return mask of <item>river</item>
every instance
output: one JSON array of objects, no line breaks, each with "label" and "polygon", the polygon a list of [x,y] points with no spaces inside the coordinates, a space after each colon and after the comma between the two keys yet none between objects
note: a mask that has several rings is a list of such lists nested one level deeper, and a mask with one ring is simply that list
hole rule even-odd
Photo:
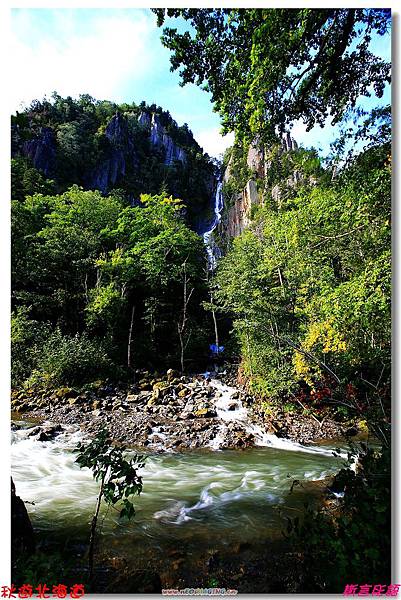
[{"label": "river", "polygon": [[[286,516],[295,516],[303,510],[303,504],[312,494],[306,487],[296,486],[290,494],[291,483],[295,480],[303,482],[319,480],[339,470],[344,462],[344,456],[333,456],[334,446],[303,446],[265,432],[249,421],[246,410],[239,401],[234,408],[230,399],[234,389],[214,380],[220,392],[216,405],[222,433],[230,420],[240,421],[256,436],[259,446],[245,450],[219,450],[216,441],[210,448],[185,453],[148,451],[146,465],[142,473],[144,485],[142,494],[135,499],[136,515],[131,522],[121,523],[116,512],[103,506],[102,543],[103,553],[110,557],[123,557],[142,567],[156,561],[158,570],[163,562],[167,570],[172,556],[178,549],[188,563],[200,561],[208,552],[218,550],[228,551],[237,544],[261,542],[280,538]],[[79,469],[72,451],[85,436],[81,430],[68,429],[52,441],[40,442],[27,435],[26,428],[12,432],[12,472],[17,492],[27,504],[29,515],[40,539],[58,539],[69,552],[83,552],[97,496],[97,486],[89,469]]]}]

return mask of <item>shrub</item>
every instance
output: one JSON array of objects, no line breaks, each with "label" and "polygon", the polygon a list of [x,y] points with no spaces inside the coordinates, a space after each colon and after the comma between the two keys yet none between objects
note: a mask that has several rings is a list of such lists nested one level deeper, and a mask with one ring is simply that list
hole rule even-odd
[{"label": "shrub", "polygon": [[69,336],[64,335],[58,327],[49,337],[44,344],[40,354],[37,358],[36,367],[28,381],[29,385],[45,381],[51,385],[81,385],[110,375],[112,370],[112,363],[99,340],[89,338],[86,333]]},{"label": "shrub", "polygon": [[12,313],[11,318],[11,348],[12,352],[11,381],[13,387],[22,384],[29,376],[32,371],[37,365],[37,360],[40,349],[50,334],[51,330],[49,324],[36,321],[29,318],[30,309],[26,307],[21,307]]},{"label": "shrub", "polygon": [[361,445],[357,474],[349,469],[343,469],[336,477],[333,485],[344,489],[344,497],[339,506],[331,509],[308,510],[302,523],[294,520],[289,523],[288,531],[292,532],[301,552],[303,565],[303,591],[308,592],[342,593],[347,582],[377,582],[390,583],[391,527],[391,465],[390,446],[384,446],[381,451]]}]

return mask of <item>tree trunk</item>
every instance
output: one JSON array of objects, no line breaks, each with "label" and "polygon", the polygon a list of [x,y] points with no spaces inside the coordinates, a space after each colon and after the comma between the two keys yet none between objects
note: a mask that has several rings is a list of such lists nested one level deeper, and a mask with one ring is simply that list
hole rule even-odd
[{"label": "tree trunk", "polygon": [[183,341],[182,330],[180,325],[178,325],[178,332],[180,344],[180,358],[181,370],[181,374],[183,374],[184,370],[184,345]]},{"label": "tree trunk", "polygon": [[130,325],[129,332],[128,340],[127,357],[127,364],[128,368],[131,368],[131,350],[132,336],[133,326],[135,311],[135,305],[133,305],[132,308]]},{"label": "tree trunk", "polygon": [[93,575],[94,556],[95,538],[96,530],[98,518],[101,502],[103,495],[103,490],[106,472],[102,478],[96,506],[91,525],[89,545],[88,561],[89,571],[89,581],[92,585]]},{"label": "tree trunk", "polygon": [[192,288],[188,295],[188,286],[187,288],[188,281],[186,267],[186,259],[182,265],[184,274],[183,287],[183,299],[182,320],[177,322],[177,326],[180,344],[180,354],[181,372],[183,375],[184,369],[184,352],[187,345],[188,344],[184,344],[184,335],[186,327],[187,319],[187,308],[195,288]]},{"label": "tree trunk", "polygon": [[212,315],[214,324],[215,334],[215,343],[218,350],[219,347],[219,340],[218,333],[217,322],[215,312],[216,311],[212,310]]}]

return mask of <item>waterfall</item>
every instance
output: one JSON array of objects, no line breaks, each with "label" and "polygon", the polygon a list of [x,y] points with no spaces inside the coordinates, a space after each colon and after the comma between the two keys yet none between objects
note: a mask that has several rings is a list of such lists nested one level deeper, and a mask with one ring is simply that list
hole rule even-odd
[{"label": "waterfall", "polygon": [[224,206],[222,190],[222,181],[218,181],[215,194],[213,207],[214,211],[213,217],[209,229],[203,234],[203,238],[206,248],[208,260],[208,268],[212,271],[216,268],[217,260],[221,255],[220,249],[218,247],[214,242],[212,234],[220,222],[221,220],[221,214]]}]

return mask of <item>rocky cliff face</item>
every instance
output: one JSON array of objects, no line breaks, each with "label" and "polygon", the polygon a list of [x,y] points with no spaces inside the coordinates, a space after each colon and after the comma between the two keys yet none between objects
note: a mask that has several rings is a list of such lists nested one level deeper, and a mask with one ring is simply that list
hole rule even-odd
[{"label": "rocky cliff face", "polygon": [[51,176],[53,170],[55,165],[56,147],[56,141],[54,131],[48,127],[42,127],[38,135],[29,140],[26,140],[22,145],[22,154],[32,161],[35,168],[42,172],[47,177]]},{"label": "rocky cliff face", "polygon": [[11,136],[13,165],[12,166],[14,199],[22,199],[25,194],[33,194],[39,191],[40,177],[31,172],[25,181],[25,172],[37,169],[39,176],[53,180],[46,183],[47,188],[60,194],[75,184],[86,189],[98,189],[105,195],[117,188],[129,204],[137,204],[141,194],[158,194],[162,192],[182,200],[186,207],[185,217],[189,226],[200,233],[204,231],[211,217],[213,197],[216,189],[218,170],[213,160],[205,154],[194,138],[187,124],[179,126],[169,113],[156,105],[116,104],[84,97],[77,100],[55,96],[54,102],[36,101],[24,111],[12,116]]},{"label": "rocky cliff face", "polygon": [[223,223],[224,235],[229,238],[232,238],[240,235],[244,229],[248,226],[251,220],[251,214],[252,206],[260,204],[260,199],[255,180],[251,179],[247,183],[244,189],[237,197],[234,204],[229,210],[227,217]]},{"label": "rocky cliff face", "polygon": [[[175,144],[170,136],[166,133],[164,128],[161,124],[157,115],[153,113],[150,124],[150,141],[152,145],[162,149],[165,154],[164,165],[172,165],[175,161],[179,161],[185,165],[186,159],[186,155],[183,149]],[[141,114],[139,120],[143,123],[145,120]]]},{"label": "rocky cliff face", "polygon": [[[135,147],[135,143],[130,133],[127,119],[118,112],[111,120],[106,127],[105,134],[110,143],[110,156],[95,168],[88,178],[87,186],[91,189],[98,189],[104,193],[113,188],[120,177],[126,176],[128,162],[135,168],[139,161]],[[172,166],[175,160],[185,164],[186,160],[186,155],[184,150],[174,143],[172,139],[165,131],[158,116],[154,112],[151,116],[146,112],[141,112],[138,118],[138,122],[153,147],[161,151],[164,156],[164,165]]]},{"label": "rocky cliff face", "polygon": [[[282,200],[284,188],[294,188],[302,179],[302,174],[296,169],[282,182],[273,186],[270,190],[266,190],[265,181],[272,166],[272,161],[269,157],[269,150],[256,140],[248,148],[246,163],[252,175],[241,192],[235,197],[232,205],[226,212],[219,229],[220,235],[227,239],[240,235],[251,222],[252,206],[263,205],[265,196],[270,194],[271,198],[279,205]],[[297,142],[287,133],[282,140],[279,155],[298,149]],[[232,159],[230,159],[223,177],[223,183],[227,183],[231,180],[234,167]]]},{"label": "rocky cliff face", "polygon": [[109,122],[105,130],[105,135],[109,142],[109,148],[108,157],[96,166],[88,175],[86,179],[86,186],[90,189],[98,189],[104,194],[115,185],[119,177],[125,176],[126,172],[127,163],[131,162],[134,167],[138,161],[133,140],[129,133],[127,119],[118,112]]},{"label": "rocky cliff face", "polygon": [[[268,149],[257,140],[256,140],[249,146],[247,157],[247,165],[255,175],[260,178],[264,178],[266,177],[271,166],[271,161],[268,157],[269,154]],[[281,140],[281,154],[291,151],[294,151],[298,149],[298,145],[288,132]]]},{"label": "rocky cliff face", "polygon": [[[125,176],[129,166],[135,168],[138,164],[138,155],[127,117],[117,112],[108,123],[105,129],[105,136],[110,144],[105,152],[106,157],[85,173],[83,177],[84,186],[89,189],[98,189],[104,194],[114,187],[119,179]],[[13,155],[21,155],[29,159],[34,167],[48,177],[52,177],[54,173],[57,148],[57,141],[54,131],[48,127],[43,127],[36,135],[21,144],[18,140],[18,133],[14,132],[13,139],[17,140],[13,148]],[[164,158],[163,163],[167,166],[172,166],[176,160],[185,165],[187,158],[184,149],[174,143],[173,139],[167,134],[157,114],[150,115],[144,110],[137,119],[151,145],[162,153]]]}]

